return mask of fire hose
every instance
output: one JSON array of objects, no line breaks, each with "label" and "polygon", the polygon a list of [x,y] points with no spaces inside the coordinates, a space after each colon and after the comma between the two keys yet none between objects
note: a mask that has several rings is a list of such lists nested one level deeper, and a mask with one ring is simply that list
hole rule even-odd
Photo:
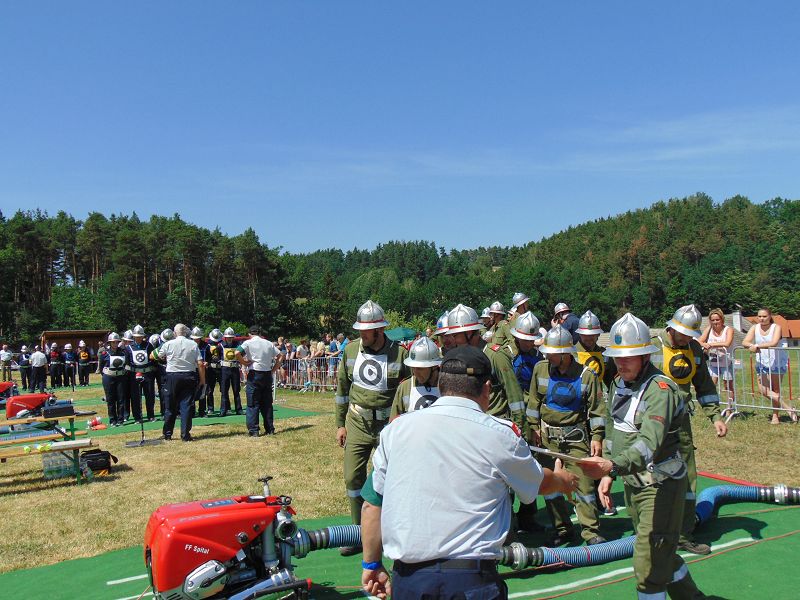
[{"label": "fire hose", "polygon": [[[526,568],[566,564],[573,567],[597,565],[618,560],[632,556],[636,535],[594,545],[561,548],[527,547],[518,542],[503,547],[503,554],[498,563],[518,571]],[[800,505],[800,488],[780,484],[773,486],[751,486],[729,485],[706,488],[698,494],[696,508],[696,525],[700,526],[709,520],[723,504],[738,502],[771,503]],[[359,545],[361,541],[361,530],[359,525],[331,526],[315,530],[299,529],[292,540],[294,557],[301,558],[315,550]]]}]

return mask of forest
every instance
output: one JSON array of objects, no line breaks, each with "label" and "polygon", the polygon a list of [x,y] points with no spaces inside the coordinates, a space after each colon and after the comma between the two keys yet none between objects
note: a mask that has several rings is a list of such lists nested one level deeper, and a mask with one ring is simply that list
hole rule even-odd
[{"label": "forest", "polygon": [[109,329],[121,331],[139,323],[152,333],[180,321],[205,328],[232,326],[242,333],[249,324],[260,323],[268,335],[313,336],[325,331],[349,333],[358,306],[370,297],[385,309],[392,324],[423,328],[434,323],[443,310],[461,302],[479,310],[497,299],[507,306],[515,290],[529,294],[533,312],[548,322],[555,304],[564,300],[579,314],[591,308],[606,327],[627,310],[656,326],[682,304],[696,303],[704,313],[716,306],[728,311],[739,305],[749,314],[762,305],[793,319],[800,315],[800,200],[773,199],[759,204],[738,195],[717,204],[704,193],[688,197],[655,203],[651,207],[567,227],[555,235],[520,246],[460,250],[440,248],[432,241],[388,241],[372,249],[323,249],[307,254],[289,253],[260,239],[251,227],[238,236],[184,222],[179,215],[155,216],[144,222],[138,216],[91,213],[82,221],[61,210],[54,216],[38,210],[0,217],[0,337],[10,342],[31,341],[46,329]]}]

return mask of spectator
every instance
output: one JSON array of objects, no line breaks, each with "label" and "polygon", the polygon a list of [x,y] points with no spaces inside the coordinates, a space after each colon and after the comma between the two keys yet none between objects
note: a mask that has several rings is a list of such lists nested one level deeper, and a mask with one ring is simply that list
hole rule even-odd
[{"label": "spectator", "polygon": [[328,360],[328,372],[327,372],[329,381],[333,381],[336,375],[336,372],[341,353],[341,348],[337,340],[333,339],[331,334],[326,334],[326,342],[328,346],[327,350]]},{"label": "spectator", "polygon": [[295,353],[295,358],[297,359],[298,375],[298,385],[303,387],[304,391],[311,385],[309,358],[311,353],[308,340],[306,339],[302,339]]},{"label": "spectator", "polygon": [[733,413],[735,409],[735,400],[732,369],[732,359],[730,353],[730,349],[733,344],[733,329],[724,323],[724,314],[721,309],[715,307],[709,314],[710,325],[705,329],[698,341],[708,355],[708,368],[714,383],[717,387],[721,378],[728,395],[728,407],[721,412],[724,417],[728,412]]},{"label": "spectator", "polygon": [[743,342],[744,347],[749,348],[751,352],[756,354],[756,372],[759,377],[759,389],[762,395],[770,398],[773,408],[771,424],[779,424],[779,409],[781,408],[789,413],[792,422],[796,423],[798,419],[796,412],[784,402],[781,396],[781,378],[787,371],[786,353],[780,349],[782,336],[782,331],[780,326],[774,322],[771,311],[765,308],[760,308],[757,315],[758,324],[749,330]]},{"label": "spectator", "polygon": [[11,375],[12,374],[11,367],[11,363],[13,356],[7,344],[3,344],[0,353],[0,365],[2,368],[2,381],[6,382],[12,380]]}]

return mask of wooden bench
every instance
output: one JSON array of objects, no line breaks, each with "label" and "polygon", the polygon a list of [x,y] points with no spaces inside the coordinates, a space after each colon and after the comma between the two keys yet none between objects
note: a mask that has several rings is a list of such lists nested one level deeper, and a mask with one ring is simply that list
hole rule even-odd
[{"label": "wooden bench", "polygon": [[[32,417],[24,419],[13,419],[0,421],[0,426],[6,426],[37,423],[47,423],[55,433],[42,436],[27,436],[27,438],[14,438],[3,441],[5,446],[15,445],[14,446],[0,449],[0,463],[5,463],[8,459],[32,456],[53,452],[71,452],[72,456],[73,470],[77,483],[81,483],[85,479],[81,474],[79,453],[81,449],[95,446],[90,438],[77,440],[75,436],[85,434],[85,432],[76,432],[74,427],[75,415],[57,417]],[[45,449],[30,448],[26,451],[23,445],[36,444],[43,441],[50,441],[45,438],[64,441],[54,441]],[[59,427],[57,423],[60,419],[69,421],[69,429]]]}]

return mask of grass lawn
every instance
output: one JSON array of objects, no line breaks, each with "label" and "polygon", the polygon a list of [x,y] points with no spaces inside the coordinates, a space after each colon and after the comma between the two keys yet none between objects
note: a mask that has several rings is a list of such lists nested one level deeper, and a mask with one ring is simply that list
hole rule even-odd
[{"label": "grass lawn", "polygon": [[[39,457],[14,459],[0,466],[0,496],[5,517],[0,522],[0,572],[58,563],[67,559],[92,556],[142,544],[144,526],[153,510],[166,503],[261,492],[257,477],[267,474],[274,476],[273,493],[291,495],[301,520],[343,515],[348,512],[341,470],[342,450],[336,445],[333,395],[277,390],[277,437],[248,438],[242,418],[209,419],[192,429],[197,441],[188,444],[177,440],[150,447],[126,448],[123,443],[140,438],[135,425],[117,429],[97,438],[101,448],[109,450],[121,459],[112,476],[79,487],[69,480],[44,481]],[[715,438],[711,424],[698,414],[694,418],[698,469],[758,483],[784,483],[800,487],[798,428],[787,423],[771,427],[766,412],[734,418],[728,438]],[[93,386],[76,390],[74,398],[81,409],[94,409],[106,417],[101,388],[93,375]],[[71,391],[61,391],[59,398],[73,398]],[[148,438],[158,437],[159,430],[147,431]]]}]

